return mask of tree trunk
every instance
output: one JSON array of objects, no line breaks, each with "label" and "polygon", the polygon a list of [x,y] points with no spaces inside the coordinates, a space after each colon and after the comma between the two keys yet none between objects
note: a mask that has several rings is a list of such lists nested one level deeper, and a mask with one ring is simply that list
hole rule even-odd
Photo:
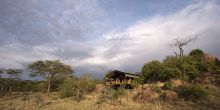
[{"label": "tree trunk", "polygon": [[77,89],[77,101],[80,102],[80,91],[81,90]]},{"label": "tree trunk", "polygon": [[181,56],[183,56],[183,49],[181,47]]},{"label": "tree trunk", "polygon": [[51,93],[50,92],[51,80],[49,78],[48,83],[47,94]]},{"label": "tree trunk", "polygon": [[9,93],[11,96],[12,88],[12,87],[9,87]]},{"label": "tree trunk", "polygon": [[174,51],[175,56],[178,57],[178,54]]},{"label": "tree trunk", "polygon": [[181,56],[181,47],[179,45],[179,56]]}]

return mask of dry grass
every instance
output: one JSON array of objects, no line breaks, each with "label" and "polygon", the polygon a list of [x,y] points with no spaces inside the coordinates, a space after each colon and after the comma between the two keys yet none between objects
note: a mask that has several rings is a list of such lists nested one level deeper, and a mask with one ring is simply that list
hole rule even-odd
[{"label": "dry grass", "polygon": [[213,85],[209,85],[209,89],[212,90],[214,95],[209,97],[209,99],[195,103],[193,102],[185,101],[181,99],[179,99],[175,101],[164,102],[160,100],[151,101],[145,102],[136,102],[131,98],[134,96],[135,92],[126,92],[128,93],[124,96],[120,97],[119,98],[118,100],[103,102],[105,103],[99,104],[97,103],[101,92],[97,92],[97,91],[87,95],[84,100],[80,101],[82,102],[77,102],[73,99],[69,98],[62,99],[58,98],[56,93],[53,93],[48,96],[46,94],[38,93],[19,93],[13,94],[9,96],[5,96],[0,98],[0,110],[220,110],[220,91],[219,87]]},{"label": "dry grass", "polygon": [[86,99],[80,102],[75,101],[70,98],[60,99],[53,95],[49,96],[45,94],[33,93],[35,94],[28,94],[22,95],[20,94],[12,96],[5,96],[1,98],[0,99],[0,110],[161,110],[165,108],[169,108],[167,110],[171,109],[173,108],[169,105],[164,104],[160,102],[150,103],[143,103],[135,102],[129,97],[121,97],[119,100],[115,101],[111,101],[101,104],[97,104],[98,96],[100,94],[94,93],[92,93],[86,96]]}]

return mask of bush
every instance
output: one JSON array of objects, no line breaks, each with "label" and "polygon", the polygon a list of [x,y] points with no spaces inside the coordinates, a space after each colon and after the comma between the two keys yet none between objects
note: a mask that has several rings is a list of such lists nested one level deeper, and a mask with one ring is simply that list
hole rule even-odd
[{"label": "bush", "polygon": [[172,79],[176,79],[181,77],[181,71],[177,68],[171,68],[165,67],[165,69],[164,69],[162,74],[160,75],[160,79],[163,79],[161,80],[166,81]]},{"label": "bush", "polygon": [[195,49],[193,50],[188,54],[191,56],[202,57],[204,54],[205,53],[201,50],[199,49]]},{"label": "bush", "polygon": [[187,64],[187,66],[186,64],[184,68],[185,68],[184,72],[185,71],[187,76],[189,80],[190,81],[194,79],[200,75],[200,71],[193,65],[191,65]]},{"label": "bush", "polygon": [[97,103],[100,104],[101,104],[108,101],[114,101],[120,97],[121,96],[125,94],[125,89],[116,89],[108,88],[104,90],[103,89],[102,93],[99,98]]},{"label": "bush", "polygon": [[193,86],[189,86],[183,87],[178,90],[177,91],[179,96],[185,98],[183,99],[195,101],[199,99],[203,99],[207,97],[208,95],[208,91],[203,88],[202,86],[198,85],[191,85]]},{"label": "bush", "polygon": [[160,74],[161,74],[163,70],[163,66],[162,63],[161,63],[158,61],[153,61],[148,63],[146,63],[142,68],[141,75],[143,78],[145,83],[146,82],[153,82],[159,80],[160,80]]},{"label": "bush", "polygon": [[165,82],[163,88],[163,89],[172,90],[173,90],[174,87],[173,86],[171,82],[169,81],[167,82]]},{"label": "bush", "polygon": [[59,96],[62,98],[74,96],[76,96],[76,91],[73,89],[75,89],[73,83],[72,85],[72,81],[67,81],[63,83],[59,88]]},{"label": "bush", "polygon": [[206,68],[207,66],[207,71],[208,71],[215,74],[219,74],[220,72],[220,67],[214,62],[211,61],[207,62]]},{"label": "bush", "polygon": [[162,91],[161,87],[159,87],[156,85],[152,85],[151,88],[151,90],[159,94],[162,94],[163,91]]},{"label": "bush", "polygon": [[143,82],[143,78],[142,77],[140,78],[134,79],[131,84],[131,87],[134,88],[141,84],[145,84]]},{"label": "bush", "polygon": [[97,81],[90,79],[90,76],[88,75],[84,75],[78,79],[69,79],[65,81],[64,82],[59,88],[58,90],[59,92],[59,96],[62,98],[68,97],[72,97],[78,101],[82,100],[84,97],[84,95],[89,93],[93,91],[94,89],[95,91],[95,86]]}]

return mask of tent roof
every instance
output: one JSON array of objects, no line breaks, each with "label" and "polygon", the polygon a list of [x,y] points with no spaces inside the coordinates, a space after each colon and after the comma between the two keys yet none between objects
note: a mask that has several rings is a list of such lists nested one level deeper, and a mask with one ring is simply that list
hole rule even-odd
[{"label": "tent roof", "polygon": [[127,77],[135,78],[139,78],[139,76],[134,74],[123,72],[116,70],[112,71],[105,77],[110,78],[114,78]]}]

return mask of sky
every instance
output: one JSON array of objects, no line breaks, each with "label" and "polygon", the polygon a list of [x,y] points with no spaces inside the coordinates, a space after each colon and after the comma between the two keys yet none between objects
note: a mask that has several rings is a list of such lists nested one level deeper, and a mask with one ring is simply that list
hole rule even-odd
[{"label": "sky", "polygon": [[186,55],[191,49],[199,48],[210,54],[220,58],[220,1],[216,0],[0,0],[0,68],[19,68],[26,69],[29,64],[39,60],[59,60],[64,63],[70,65],[74,70],[76,75],[80,75],[84,73],[88,73],[95,77],[101,78],[109,70],[119,70],[132,73],[141,71],[142,65],[153,60],[161,60],[169,55],[173,55],[173,51],[177,51],[176,49],[169,46],[175,38],[184,39],[196,37],[196,41],[192,42],[183,49]]}]

